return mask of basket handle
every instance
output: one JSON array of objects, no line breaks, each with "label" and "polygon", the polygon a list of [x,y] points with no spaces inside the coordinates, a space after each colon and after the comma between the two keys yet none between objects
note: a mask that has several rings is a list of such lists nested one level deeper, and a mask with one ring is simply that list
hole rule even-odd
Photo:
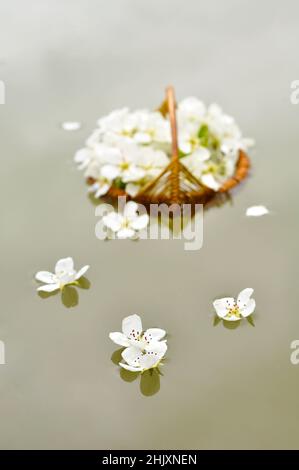
[{"label": "basket handle", "polygon": [[176,107],[175,94],[173,86],[168,86],[166,89],[166,98],[168,110],[171,129],[172,147],[172,156],[171,161],[172,165],[171,172],[171,199],[178,204],[180,191],[179,190],[179,156],[178,141],[177,130],[176,111]]}]

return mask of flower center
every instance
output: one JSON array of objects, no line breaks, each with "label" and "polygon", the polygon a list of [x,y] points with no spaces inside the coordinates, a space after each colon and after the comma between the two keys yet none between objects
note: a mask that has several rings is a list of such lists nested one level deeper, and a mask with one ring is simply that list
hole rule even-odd
[{"label": "flower center", "polygon": [[122,129],[120,133],[122,135],[125,137],[129,137],[132,138],[136,132],[136,129],[132,129],[130,130],[126,129]]},{"label": "flower center", "polygon": [[120,169],[124,171],[125,170],[129,169],[129,163],[126,161],[122,161],[119,165]]},{"label": "flower center", "polygon": [[199,138],[195,136],[191,136],[189,140],[189,142],[191,146],[192,150],[194,150],[198,147],[200,143],[200,139]]},{"label": "flower center", "polygon": [[236,305],[238,304],[234,304],[232,307],[228,308],[226,316],[227,318],[236,317],[240,319],[241,319],[241,314],[238,306]]}]

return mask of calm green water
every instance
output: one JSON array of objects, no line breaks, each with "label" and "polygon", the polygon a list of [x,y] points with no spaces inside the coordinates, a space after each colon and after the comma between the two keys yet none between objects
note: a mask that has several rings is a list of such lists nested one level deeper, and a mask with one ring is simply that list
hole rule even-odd
[{"label": "calm green water", "polygon": [[[6,84],[6,104],[0,106],[1,134],[1,294],[0,339],[6,342],[6,366],[0,366],[0,445],[1,449],[32,448],[88,449],[93,448],[187,448],[299,448],[298,419],[299,366],[290,364],[290,342],[299,338],[298,285],[298,129],[299,107],[290,103],[290,83],[298,77],[298,3],[289,0],[285,2],[189,1],[188,8],[180,1],[65,1],[57,2],[30,0],[24,4],[14,0],[1,2],[0,78]],[[184,251],[182,241],[103,242],[94,237],[96,218],[81,174],[71,159],[94,127],[97,118],[118,106],[155,107],[162,100],[165,86],[172,81],[180,98],[195,94],[207,102],[217,101],[227,112],[235,116],[245,135],[255,137],[257,145],[252,155],[252,176],[233,198],[233,203],[206,212],[203,249],[195,252]],[[123,317],[133,313],[141,314],[145,328],[155,326],[167,329],[169,349],[161,380],[146,376],[132,381],[116,367],[117,347],[107,338],[110,331],[118,331]],[[78,290],[77,306],[67,307],[58,294],[42,300],[36,293],[35,273],[39,270],[52,270],[57,259],[73,255],[77,268],[90,263],[89,288]],[[212,299],[224,295],[236,295],[245,287],[254,287],[257,306],[254,328],[245,322],[233,331],[220,324],[213,327]],[[263,203],[273,212],[262,218],[246,218],[246,207]],[[61,129],[61,121],[77,120],[83,123],[81,130],[69,133]]]}]

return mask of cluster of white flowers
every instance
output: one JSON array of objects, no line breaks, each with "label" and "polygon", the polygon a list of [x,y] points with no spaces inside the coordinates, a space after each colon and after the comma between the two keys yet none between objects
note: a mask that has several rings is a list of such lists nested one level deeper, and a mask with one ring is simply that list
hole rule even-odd
[{"label": "cluster of white flowers", "polygon": [[[137,194],[141,187],[154,178],[158,176],[167,165],[171,156],[171,133],[169,120],[158,111],[152,112],[145,110],[130,112],[127,107],[113,112],[98,121],[98,127],[86,141],[86,147],[78,151],[75,156],[75,160],[78,164],[78,168],[85,170],[84,176],[94,182],[89,189],[97,198],[106,194],[112,185],[124,190],[133,197]],[[253,143],[250,139],[243,139],[241,132],[232,117],[225,114],[217,105],[213,104],[206,108],[204,104],[196,98],[192,97],[182,100],[178,105],[177,112],[179,148],[181,161],[203,184],[217,191],[225,181],[233,175],[238,158],[239,150],[247,151]]]},{"label": "cluster of white flowers", "polygon": [[170,146],[170,131],[169,122],[158,112],[141,111],[131,112],[126,108],[113,112],[98,121],[98,127],[88,139],[85,148],[78,151],[75,156],[75,160],[79,165],[79,169],[85,169],[85,177],[94,180],[94,184],[90,185],[89,191],[94,193],[96,198],[105,195],[112,185],[126,190],[131,196],[135,196],[141,187],[151,179],[159,175],[162,170],[170,162],[168,157]]},{"label": "cluster of white flowers", "polygon": [[246,151],[255,143],[250,139],[246,139],[242,138],[242,134],[233,117],[225,114],[219,106],[215,104],[211,104],[208,108],[200,101],[197,98],[191,97],[180,102],[177,110],[179,135],[179,149],[182,157],[181,161],[188,168],[190,172],[206,186],[216,191],[222,186],[222,184],[234,174],[240,150]]},{"label": "cluster of white flowers", "polygon": [[157,328],[151,328],[143,331],[141,319],[138,315],[132,315],[125,318],[122,322],[122,332],[113,332],[109,334],[110,339],[116,344],[125,348],[122,352],[122,357],[125,362],[120,362],[119,365],[125,369],[134,372],[144,372],[145,370],[152,369],[159,366],[167,350],[166,340],[164,338],[166,333],[163,329]]}]

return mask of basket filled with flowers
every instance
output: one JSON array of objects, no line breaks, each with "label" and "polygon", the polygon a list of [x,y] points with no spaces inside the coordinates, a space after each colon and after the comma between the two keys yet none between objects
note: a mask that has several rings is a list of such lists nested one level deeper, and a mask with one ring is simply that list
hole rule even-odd
[{"label": "basket filled with flowers", "polygon": [[160,108],[155,111],[141,110],[131,112],[126,108],[114,111],[98,121],[98,127],[86,141],[86,147],[78,151],[75,156],[79,169],[84,169],[84,175],[89,186],[88,190],[96,198],[124,196],[139,203],[146,205],[153,203],[179,204],[190,203],[206,203],[218,194],[227,193],[241,182],[248,174],[250,163],[247,153],[249,148],[253,143],[251,139],[244,139],[234,119],[223,112],[218,105],[212,104],[208,108],[199,100],[193,97],[185,99],[176,104],[174,90],[171,86],[166,89],[166,97]]}]

